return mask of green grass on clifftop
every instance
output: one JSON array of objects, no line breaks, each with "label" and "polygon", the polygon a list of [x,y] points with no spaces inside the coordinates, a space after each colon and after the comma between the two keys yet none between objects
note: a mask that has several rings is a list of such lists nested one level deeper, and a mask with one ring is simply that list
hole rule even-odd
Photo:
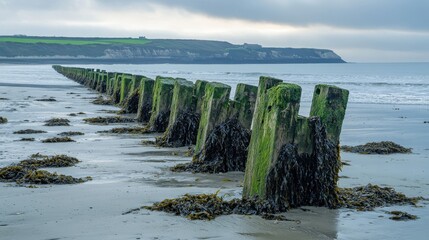
[{"label": "green grass on clifftop", "polygon": [[60,44],[79,45],[102,44],[135,44],[140,45],[145,44],[151,41],[143,38],[74,38],[42,37],[36,37],[4,36],[0,36],[0,42],[22,43],[33,44],[39,43],[50,44]]}]

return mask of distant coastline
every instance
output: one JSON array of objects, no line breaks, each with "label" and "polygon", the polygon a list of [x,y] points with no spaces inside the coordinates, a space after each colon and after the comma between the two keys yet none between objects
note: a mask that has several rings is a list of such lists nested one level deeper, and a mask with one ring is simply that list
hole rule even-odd
[{"label": "distant coastline", "polygon": [[318,63],[346,63],[343,59],[333,51],[328,49],[302,48],[270,48],[255,44],[247,44],[237,45],[222,41],[165,39],[127,38],[84,38],[50,37],[12,36],[0,36],[0,63],[23,64],[78,64],[157,64],[161,63],[184,64],[253,64]]}]

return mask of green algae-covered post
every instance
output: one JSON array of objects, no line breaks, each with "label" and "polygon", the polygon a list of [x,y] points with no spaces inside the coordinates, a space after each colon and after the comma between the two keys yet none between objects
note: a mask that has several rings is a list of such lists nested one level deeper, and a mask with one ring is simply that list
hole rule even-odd
[{"label": "green algae-covered post", "polygon": [[167,127],[170,114],[170,108],[172,100],[173,92],[174,85],[177,79],[166,77],[161,77],[159,75],[156,79],[153,92],[153,99],[151,111],[151,115],[148,126],[149,131],[160,132],[164,132]]},{"label": "green algae-covered post", "polygon": [[310,114],[310,116],[316,116],[320,117],[322,122],[326,127],[327,134],[328,138],[337,144],[339,143],[339,139],[346,110],[348,100],[349,92],[348,90],[342,89],[335,86],[321,84],[315,86]]},{"label": "green algae-covered post", "polygon": [[256,100],[258,88],[255,86],[240,83],[237,85],[235,94],[233,107],[231,107],[230,114],[230,118],[237,118],[241,125],[246,128],[250,130],[254,111]]},{"label": "green algae-covered post", "polygon": [[195,82],[194,95],[196,99],[196,110],[195,110],[197,114],[201,114],[201,107],[204,99],[206,83],[207,85],[208,81],[198,80]]},{"label": "green algae-covered post", "polygon": [[272,162],[277,159],[281,148],[284,144],[293,143],[294,136],[299,109],[301,93],[301,87],[297,85],[284,83],[279,84],[266,90],[263,87],[270,86],[267,82],[276,84],[277,80],[273,79],[261,79],[259,86],[261,87],[258,92],[262,95],[258,95],[259,100],[257,110],[259,119],[255,119],[253,129],[257,134],[252,133],[246,169],[243,195],[246,197],[260,196],[259,197],[265,198],[266,188],[266,178],[271,166]]},{"label": "green algae-covered post", "polygon": [[161,138],[157,139],[158,145],[176,147],[190,145],[195,143],[199,120],[199,116],[195,114],[196,103],[196,99],[194,95],[194,82],[183,80],[177,80],[175,83],[173,92],[172,103],[170,109],[170,114],[168,127]]},{"label": "green algae-covered post", "polygon": [[148,122],[150,118],[151,114],[152,103],[153,97],[153,92],[155,81],[152,79],[144,77],[141,80],[140,88],[139,93],[140,93],[139,100],[137,116],[137,121],[140,122]]},{"label": "green algae-covered post", "polygon": [[196,154],[201,150],[208,135],[213,128],[226,120],[228,116],[229,104],[229,98],[231,90],[231,87],[225,84],[212,82],[206,84],[205,93],[203,101],[201,107],[201,117],[198,132],[195,150]]},{"label": "green algae-covered post", "polygon": [[129,74],[124,74],[122,77],[121,83],[120,92],[119,104],[122,104],[130,92],[132,81],[132,76],[128,75]]}]

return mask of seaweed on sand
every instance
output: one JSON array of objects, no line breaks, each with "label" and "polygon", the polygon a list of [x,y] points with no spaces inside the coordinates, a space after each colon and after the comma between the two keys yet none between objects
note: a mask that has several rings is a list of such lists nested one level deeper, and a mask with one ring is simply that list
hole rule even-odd
[{"label": "seaweed on sand", "polygon": [[180,164],[172,168],[172,171],[185,171],[200,172],[215,173],[233,171],[244,171],[247,158],[247,154],[250,137],[250,131],[242,126],[237,119],[230,119],[225,122],[217,126],[211,131],[206,140],[203,149],[196,155],[191,163],[187,164]]},{"label": "seaweed on sand", "polygon": [[62,132],[57,135],[62,136],[71,136],[84,135],[84,133],[83,132],[75,131],[68,131],[66,132]]},{"label": "seaweed on sand", "polygon": [[268,200],[271,201],[282,210],[282,208],[298,207],[304,205],[334,207],[338,205],[338,194],[337,189],[338,173],[341,168],[341,161],[339,160],[337,146],[331,141],[327,137],[325,128],[319,117],[310,118],[310,128],[312,132],[313,152],[310,154],[299,154],[296,145],[292,144],[287,144],[282,147],[277,160],[272,165],[267,176],[266,183],[266,195]]},{"label": "seaweed on sand", "polygon": [[75,142],[74,140],[69,137],[51,137],[53,138],[48,138],[41,141],[44,143],[51,143],[68,142]]},{"label": "seaweed on sand", "polygon": [[142,208],[154,211],[162,211],[186,217],[191,220],[211,220],[221,215],[239,214],[242,215],[260,215],[268,218],[277,211],[275,209],[268,201],[263,201],[243,199],[233,199],[229,201],[225,200],[216,193],[212,194],[202,194],[194,195],[186,194],[180,198],[172,199],[167,199],[161,202],[156,203],[151,206],[145,206]]},{"label": "seaweed on sand", "polygon": [[[186,194],[181,197],[173,199],[168,199],[155,203],[151,206],[146,206],[129,211],[123,214],[129,213],[143,209],[147,209],[153,211],[162,211],[185,217],[191,220],[211,220],[221,215],[237,214],[242,215],[259,215],[265,219],[270,220],[290,220],[281,215],[275,215],[286,212],[289,208],[280,207],[270,200],[261,200],[256,198],[252,199],[240,199],[236,198],[228,201],[225,200],[216,193],[212,194],[200,194],[194,195]],[[391,188],[384,188],[374,185],[369,185],[361,187],[339,189],[339,203],[331,207],[338,208],[346,208],[355,209],[363,211],[370,211],[377,207],[396,205],[403,205],[407,204],[416,205],[418,201],[423,198],[420,197],[409,198],[402,194],[395,191]],[[409,217],[402,214],[396,214],[399,218],[403,216],[405,218]]]},{"label": "seaweed on sand", "polygon": [[114,128],[109,130],[101,131],[96,132],[98,133],[106,133],[123,134],[142,134],[147,133],[147,128],[145,127],[123,127],[119,128]]},{"label": "seaweed on sand", "polygon": [[22,138],[18,141],[35,141],[35,138]]},{"label": "seaweed on sand", "polygon": [[86,118],[82,120],[86,122],[87,123],[96,124],[100,124],[107,125],[111,123],[128,123],[135,122],[135,119],[131,118],[127,118],[118,116],[114,116],[112,117],[102,117]]},{"label": "seaweed on sand", "polygon": [[51,97],[49,98],[36,99],[35,101],[50,102],[58,101],[54,98],[52,97]]},{"label": "seaweed on sand", "polygon": [[74,166],[78,163],[81,162],[76,158],[65,155],[60,155],[48,156],[40,154],[32,154],[29,159],[25,160],[19,162],[18,165],[27,168],[34,169],[50,167],[69,167]]},{"label": "seaweed on sand", "polygon": [[103,98],[103,96],[100,96],[98,97],[90,103],[92,103],[98,105],[113,105],[113,104],[112,100]]},{"label": "seaweed on sand", "polygon": [[79,178],[75,178],[73,177],[55,173],[51,173],[47,171],[43,170],[38,170],[38,168],[45,167],[66,167],[73,166],[80,161],[75,158],[71,157],[65,155],[47,156],[39,154],[34,154],[30,156],[30,159],[21,161],[18,165],[14,165],[2,168],[0,168],[0,182],[15,182],[19,184],[69,184],[82,183],[87,181],[92,180],[91,177]]},{"label": "seaweed on sand", "polygon": [[131,94],[126,97],[122,105],[122,110],[123,108],[124,113],[136,113],[138,112],[139,98],[140,98],[139,89],[135,89]]},{"label": "seaweed on sand", "polygon": [[47,126],[70,126],[70,121],[68,119],[60,118],[51,118],[53,119],[46,120],[44,125]]},{"label": "seaweed on sand", "polygon": [[414,220],[418,219],[418,217],[414,215],[410,214],[406,212],[398,211],[389,211],[391,212],[387,212],[392,215],[389,219],[397,221],[403,221]]},{"label": "seaweed on sand", "polygon": [[411,153],[412,148],[406,148],[400,145],[390,141],[383,141],[379,142],[370,142],[363,145],[353,146],[342,146],[341,148],[343,151],[356,153],[365,154],[382,154],[403,153]]},{"label": "seaweed on sand", "polygon": [[156,139],[157,145],[165,147],[175,147],[188,146],[196,143],[196,140],[198,132],[198,126],[200,118],[199,114],[190,112],[182,112],[178,114],[178,115],[175,121],[171,127],[163,136]]},{"label": "seaweed on sand", "polygon": [[25,129],[23,130],[19,130],[12,133],[15,134],[34,134],[47,133],[46,131],[40,130],[29,129]]},{"label": "seaweed on sand", "polygon": [[350,188],[339,188],[339,203],[337,207],[342,208],[348,208],[355,209],[359,211],[370,211],[377,207],[381,207],[395,205],[416,205],[418,201],[424,199],[420,197],[408,197],[401,193],[397,192],[392,188],[388,187],[381,187],[376,185],[368,184],[369,185]]},{"label": "seaweed on sand", "polygon": [[53,173],[43,170],[29,170],[24,176],[16,181],[19,184],[27,183],[30,184],[71,184],[82,183],[87,181],[91,179],[89,178],[74,178],[74,177],[61,174]]},{"label": "seaweed on sand", "polygon": [[5,117],[1,117],[0,115],[0,124],[4,124],[8,122],[8,119]]}]

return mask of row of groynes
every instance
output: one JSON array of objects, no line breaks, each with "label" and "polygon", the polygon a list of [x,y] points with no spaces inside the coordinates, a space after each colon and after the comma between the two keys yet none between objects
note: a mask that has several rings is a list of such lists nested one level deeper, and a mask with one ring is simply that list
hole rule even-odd
[{"label": "row of groynes", "polygon": [[[185,79],[158,76],[154,79],[143,76],[92,69],[59,66],[55,64],[54,69],[68,78],[106,95],[115,104],[123,108],[125,112],[137,114],[137,120],[145,125],[148,132],[159,132],[164,134],[156,140],[156,145],[168,147],[196,146],[190,170],[212,172],[245,171],[243,197],[269,200],[281,209],[306,205],[334,207],[338,202],[338,173],[341,167],[339,151],[339,138],[346,110],[349,92],[335,86],[321,84],[315,86],[309,118],[298,115],[301,95],[301,87],[275,78],[260,76],[258,87],[240,83],[237,86],[234,99],[230,99],[231,87],[221,83],[198,80],[194,83]],[[206,165],[198,169],[198,164]]]}]

